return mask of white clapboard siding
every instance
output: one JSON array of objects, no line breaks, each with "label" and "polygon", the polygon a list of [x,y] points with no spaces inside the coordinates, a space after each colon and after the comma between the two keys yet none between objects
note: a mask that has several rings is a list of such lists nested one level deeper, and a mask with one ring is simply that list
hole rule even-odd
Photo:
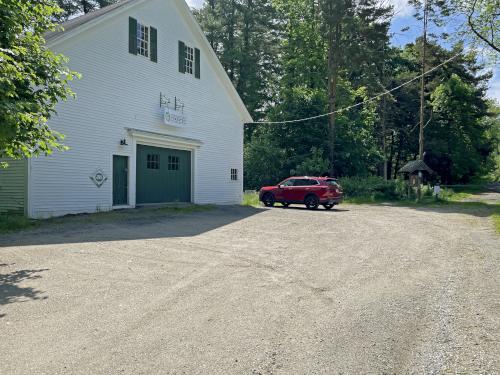
[{"label": "white clapboard siding", "polygon": [[11,213],[24,214],[26,201],[27,175],[27,159],[20,160],[0,159],[0,162],[7,162],[9,167],[5,168],[0,167],[0,214]]},{"label": "white clapboard siding", "polygon": [[[194,27],[181,15],[177,0],[147,0],[132,7],[72,37],[50,46],[54,51],[69,56],[69,67],[82,75],[81,79],[73,82],[72,87],[78,98],[57,105],[58,114],[49,121],[50,127],[66,135],[65,143],[70,151],[56,152],[50,156],[32,160],[31,169],[30,216],[47,217],[82,212],[92,212],[112,209],[112,154],[134,156],[134,150],[126,128],[130,128],[199,140],[203,143],[196,153],[194,172],[194,203],[236,204],[241,202],[243,186],[243,117],[208,58],[209,51]],[[141,23],[155,27],[158,32],[158,64],[142,56],[128,53],[128,35],[129,15]],[[187,124],[182,128],[169,127],[163,123],[160,108],[160,92],[173,100],[176,96],[184,102]],[[201,79],[178,71],[178,40],[201,50]],[[97,168],[103,171],[109,179],[99,189],[89,177]],[[238,168],[239,182],[230,181],[230,168]],[[127,139],[129,146],[120,146],[120,139]]]}]

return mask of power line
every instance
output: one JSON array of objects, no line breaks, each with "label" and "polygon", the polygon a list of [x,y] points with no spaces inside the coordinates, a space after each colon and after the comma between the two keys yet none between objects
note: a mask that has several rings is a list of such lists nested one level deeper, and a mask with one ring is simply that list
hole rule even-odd
[{"label": "power line", "polygon": [[462,54],[462,51],[444,61],[438,65],[402,84],[390,90],[381,93],[362,102],[331,112],[310,117],[292,120],[276,121],[271,121],[251,122],[247,123],[248,125],[255,124],[266,124],[270,125],[279,124],[286,124],[303,122],[320,118],[326,117],[330,115],[347,111],[373,101],[383,96],[391,93],[405,86],[438,69],[456,58]]}]

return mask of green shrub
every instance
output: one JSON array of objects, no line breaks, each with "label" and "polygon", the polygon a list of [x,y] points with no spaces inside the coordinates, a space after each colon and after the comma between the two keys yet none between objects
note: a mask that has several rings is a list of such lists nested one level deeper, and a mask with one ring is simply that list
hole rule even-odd
[{"label": "green shrub", "polygon": [[0,214],[0,233],[5,233],[13,231],[17,231],[27,229],[35,226],[38,224],[37,221],[28,218],[22,215],[16,214]]},{"label": "green shrub", "polygon": [[372,176],[370,177],[351,177],[341,178],[339,181],[343,189],[345,198],[349,199],[352,198],[368,198],[372,200],[378,200],[385,199],[394,200],[402,198],[405,193],[405,185],[403,181],[397,180],[393,180],[385,181],[382,177]]}]

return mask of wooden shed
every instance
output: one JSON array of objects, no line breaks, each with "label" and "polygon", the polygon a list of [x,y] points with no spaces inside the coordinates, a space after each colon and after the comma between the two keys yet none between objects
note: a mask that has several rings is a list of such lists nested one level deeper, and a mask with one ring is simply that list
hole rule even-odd
[{"label": "wooden shed", "polygon": [[415,160],[409,162],[398,171],[405,176],[405,180],[409,180],[409,184],[412,186],[418,186],[418,176],[419,172],[422,172],[422,182],[427,181],[430,175],[435,172],[422,160]]}]

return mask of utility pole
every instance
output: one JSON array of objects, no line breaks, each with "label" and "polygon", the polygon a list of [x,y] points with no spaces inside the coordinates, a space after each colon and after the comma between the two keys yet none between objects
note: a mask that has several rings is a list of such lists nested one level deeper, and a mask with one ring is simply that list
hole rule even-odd
[{"label": "utility pole", "polygon": [[[427,38],[428,16],[428,0],[424,0],[423,32],[422,49],[422,58],[421,62],[422,68],[420,102],[420,120],[419,143],[419,159],[423,161],[424,157],[424,142],[425,112],[424,114],[425,106],[425,83],[426,61],[426,48]],[[421,172],[419,172],[418,179],[418,199],[421,200]]]},{"label": "utility pole", "polygon": [[326,18],[328,30],[328,107],[330,114],[328,117],[329,151],[330,171],[330,177],[334,177],[335,172],[334,159],[335,154],[336,122],[336,106],[338,65],[338,61],[339,24],[338,25],[339,20],[334,18],[335,17],[334,0],[327,0],[327,13]]},{"label": "utility pole", "polygon": [[[387,150],[387,146],[386,113],[386,107],[387,103],[386,100],[386,95],[384,95],[382,101],[383,99],[382,110],[382,132],[383,154],[383,170],[384,180],[387,181],[388,179],[388,169]],[[382,83],[385,90],[387,89],[386,70],[386,54],[385,43],[383,49],[383,58],[384,58],[382,66]]]},{"label": "utility pole", "polygon": [[388,170],[387,149],[387,144],[386,140],[387,136],[386,123],[386,96],[383,97],[382,116],[382,126],[383,156],[384,168],[383,166],[384,180],[387,181],[388,179]]}]

